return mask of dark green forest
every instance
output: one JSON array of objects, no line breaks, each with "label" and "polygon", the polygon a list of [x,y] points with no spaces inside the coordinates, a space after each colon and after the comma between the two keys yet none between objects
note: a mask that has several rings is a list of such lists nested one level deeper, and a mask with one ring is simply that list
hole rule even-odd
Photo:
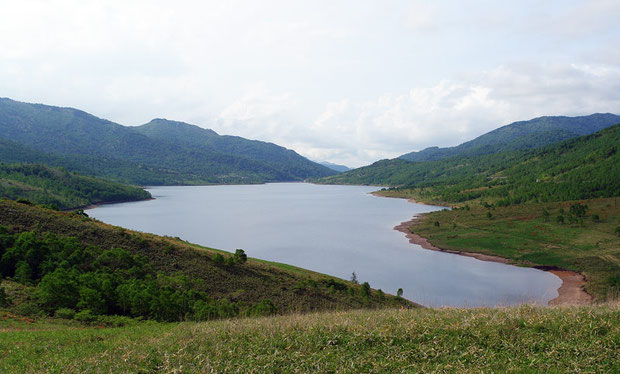
[{"label": "dark green forest", "polygon": [[547,202],[585,199],[620,195],[620,156],[618,149],[620,142],[620,125],[615,125],[593,134],[561,142],[535,150],[502,152],[494,154],[469,157],[455,157],[442,160],[423,162],[411,162],[400,159],[380,161],[372,165],[320,180],[325,183],[385,185],[397,190],[409,189],[415,190],[417,195],[428,200],[456,203],[476,199],[487,199],[501,205],[517,204],[529,201]]},{"label": "dark green forest", "polygon": [[217,135],[214,131],[175,121],[155,120],[145,125],[134,128],[120,125],[75,109],[17,102],[9,99],[0,99],[0,161],[5,163],[28,162],[38,162],[53,166],[61,166],[80,173],[105,177],[122,182],[142,185],[189,184],[260,183],[282,181],[299,181],[312,177],[321,177],[336,174],[332,170],[306,159],[295,152],[271,143],[253,141],[238,137]]},{"label": "dark green forest", "polygon": [[73,209],[103,202],[117,202],[147,199],[151,197],[150,193],[136,186],[125,185],[100,178],[79,175],[62,169],[56,169],[36,164],[15,164],[9,165],[0,163],[0,197],[14,200],[23,199],[37,204],[44,205],[58,209]]}]

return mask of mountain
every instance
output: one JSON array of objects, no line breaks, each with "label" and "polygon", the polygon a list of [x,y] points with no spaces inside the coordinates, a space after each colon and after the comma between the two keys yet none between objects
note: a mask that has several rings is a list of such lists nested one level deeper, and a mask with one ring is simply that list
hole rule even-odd
[{"label": "mountain", "polygon": [[430,147],[418,152],[412,152],[403,155],[399,158],[409,161],[419,162],[443,159],[456,156],[473,156],[515,150],[535,149],[550,144],[576,137],[593,133],[620,122],[620,116],[607,113],[576,117],[554,116],[545,116],[526,121],[515,122],[499,128],[458,146],[445,148]]},{"label": "mountain", "polygon": [[182,122],[159,119],[155,119],[146,124],[132,129],[154,140],[166,143],[172,146],[184,147],[194,152],[204,152],[257,161],[283,175],[292,175],[296,180],[309,178],[321,174],[333,174],[324,167],[305,158],[293,151],[272,143],[246,139],[236,136],[218,135],[215,131]]},{"label": "mountain", "polygon": [[434,161],[411,162],[400,159],[378,161],[374,164],[320,180],[323,183],[387,185],[415,191],[417,196],[430,200],[454,203],[480,198],[489,199],[504,205],[517,204],[528,201],[561,201],[605,197],[620,196],[620,123],[589,135],[571,139],[534,150],[516,150],[466,157],[453,157]]},{"label": "mountain", "polygon": [[[138,128],[123,126],[76,109],[18,102],[0,97],[0,132],[4,147],[19,149],[20,158],[14,155],[0,161],[9,162],[31,161],[32,156],[26,151],[30,149],[37,152],[36,157],[47,159],[51,166],[64,166],[76,171],[87,173],[97,169],[94,174],[137,184],[196,184],[219,183],[257,183],[281,181],[295,181],[335,174],[331,170],[310,161],[290,150],[268,143],[252,141],[235,137],[221,137],[212,131],[182,123],[162,120],[156,120]],[[204,140],[211,138],[208,145]]]},{"label": "mountain", "polygon": [[140,188],[122,184],[95,177],[83,176],[68,172],[64,170],[54,169],[41,165],[24,164],[8,165],[0,163],[0,197],[14,200],[23,199],[39,204],[54,206],[60,209],[71,209],[104,202],[119,202],[146,199],[151,197],[150,193]]},{"label": "mountain", "polygon": [[322,161],[324,162],[318,162],[318,163],[331,169],[338,172],[345,172],[350,170],[352,169],[344,165],[341,165],[333,163],[326,161]]}]

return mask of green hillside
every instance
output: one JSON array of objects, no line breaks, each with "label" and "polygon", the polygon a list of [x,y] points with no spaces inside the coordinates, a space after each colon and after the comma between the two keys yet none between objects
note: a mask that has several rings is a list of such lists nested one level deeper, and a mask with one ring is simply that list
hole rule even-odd
[{"label": "green hillside", "polygon": [[328,175],[333,173],[317,163],[312,162],[293,151],[272,143],[246,139],[238,136],[220,136],[214,131],[185,123],[163,119],[155,119],[147,124],[133,128],[136,131],[150,138],[176,146],[188,148],[195,152],[212,152],[233,157],[237,157],[260,162],[283,176],[292,175],[298,180],[304,179],[318,175]]},{"label": "green hillside", "polygon": [[[93,169],[98,169],[95,175],[106,176],[117,180],[139,184],[242,183],[254,183],[303,180],[308,177],[319,177],[334,174],[331,170],[310,161],[293,152],[268,143],[246,141],[273,159],[268,163],[256,156],[257,152],[244,154],[244,149],[219,149],[215,147],[207,147],[185,142],[189,137],[173,138],[167,135],[162,137],[150,132],[148,136],[133,128],[120,125],[91,115],[80,110],[19,102],[8,99],[0,99],[0,138],[11,142],[2,146],[17,144],[40,153],[35,157],[44,157],[51,166],[63,166],[82,173],[92,173]],[[0,160],[4,162],[32,162],[33,156],[24,151]],[[202,135],[211,132],[195,128]]]},{"label": "green hillside", "polygon": [[534,149],[576,137],[590,134],[601,130],[609,126],[620,123],[620,116],[607,113],[576,117],[556,116],[545,116],[526,121],[516,122],[499,128],[458,146],[445,148],[431,147],[418,152],[413,152],[400,156],[401,159],[418,162],[443,159],[457,156],[462,157],[467,157],[518,150]]},{"label": "green hillside", "polygon": [[502,205],[517,204],[528,201],[561,201],[616,196],[620,196],[620,154],[617,149],[620,142],[620,125],[615,125],[590,135],[573,139],[532,151],[515,151],[471,157],[454,157],[449,159],[416,163],[398,159],[380,161],[372,165],[320,180],[324,183],[364,184],[397,186],[396,190],[412,190],[420,200],[454,203],[477,199],[485,199]]},{"label": "green hillside", "polygon": [[247,315],[300,312],[319,310],[340,310],[394,306],[414,306],[409,301],[370,289],[368,283],[360,285],[290,266],[247,258],[241,249],[234,254],[189,244],[179,239],[135,232],[96,221],[77,213],[63,213],[5,200],[0,202],[0,271],[3,277],[13,281],[7,292],[14,305],[9,310],[14,313],[30,315],[72,313],[79,312],[83,318],[95,320],[101,316],[115,315],[173,321],[190,319],[199,320]]},{"label": "green hillside", "polygon": [[50,168],[42,165],[32,164],[17,164],[9,165],[0,163],[0,197],[14,200],[25,199],[37,204],[54,206],[59,209],[72,209],[102,202],[117,202],[138,200],[150,198],[151,194],[140,188],[109,181],[104,179],[79,175],[62,170]]}]

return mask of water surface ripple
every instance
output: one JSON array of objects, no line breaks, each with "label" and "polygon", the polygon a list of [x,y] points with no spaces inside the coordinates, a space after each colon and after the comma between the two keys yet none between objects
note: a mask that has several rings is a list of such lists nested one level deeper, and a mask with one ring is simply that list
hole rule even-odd
[{"label": "water surface ripple", "polygon": [[517,304],[527,302],[545,303],[556,297],[561,280],[553,274],[534,269],[481,261],[473,258],[423,249],[410,243],[402,233],[393,230],[394,226],[418,213],[432,211],[440,208],[410,203],[405,200],[375,197],[369,194],[375,187],[353,186],[329,186],[300,183],[278,183],[265,185],[154,187],[148,189],[156,200],[117,204],[104,205],[88,210],[88,215],[108,223],[145,232],[178,237],[197,244],[232,251],[237,248],[243,248],[249,256],[290,264],[347,279],[355,272],[360,282],[368,281],[373,288],[379,288],[394,295],[399,287],[404,289],[404,297],[427,306],[489,306]]}]

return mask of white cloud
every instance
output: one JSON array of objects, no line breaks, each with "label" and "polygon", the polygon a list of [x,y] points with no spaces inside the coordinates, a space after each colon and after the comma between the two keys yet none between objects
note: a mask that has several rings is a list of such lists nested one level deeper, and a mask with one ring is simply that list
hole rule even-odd
[{"label": "white cloud", "polygon": [[152,0],[89,2],[74,0],[0,1],[0,95],[26,101],[76,107],[122,124],[137,125],[159,116],[193,123],[227,134],[275,142],[294,149],[311,158],[357,166],[434,145],[454,145],[509,122],[545,115],[576,115],[600,111],[619,112],[620,30],[617,26],[620,3],[614,0],[570,1],[565,0],[505,2],[475,0],[464,2],[419,0],[383,2],[335,1],[176,1]]},{"label": "white cloud", "polygon": [[545,115],[580,115],[609,111],[620,113],[620,69],[608,66],[585,66],[505,65],[489,71],[471,75],[460,80],[443,81],[431,87],[413,89],[403,94],[385,94],[371,101],[352,103],[346,100],[327,104],[325,110],[312,125],[305,127],[312,133],[306,135],[308,142],[283,138],[279,140],[284,144],[289,144],[315,159],[326,159],[354,166],[370,163],[378,159],[395,157],[404,153],[434,145],[445,146],[457,145],[505,124]]}]

